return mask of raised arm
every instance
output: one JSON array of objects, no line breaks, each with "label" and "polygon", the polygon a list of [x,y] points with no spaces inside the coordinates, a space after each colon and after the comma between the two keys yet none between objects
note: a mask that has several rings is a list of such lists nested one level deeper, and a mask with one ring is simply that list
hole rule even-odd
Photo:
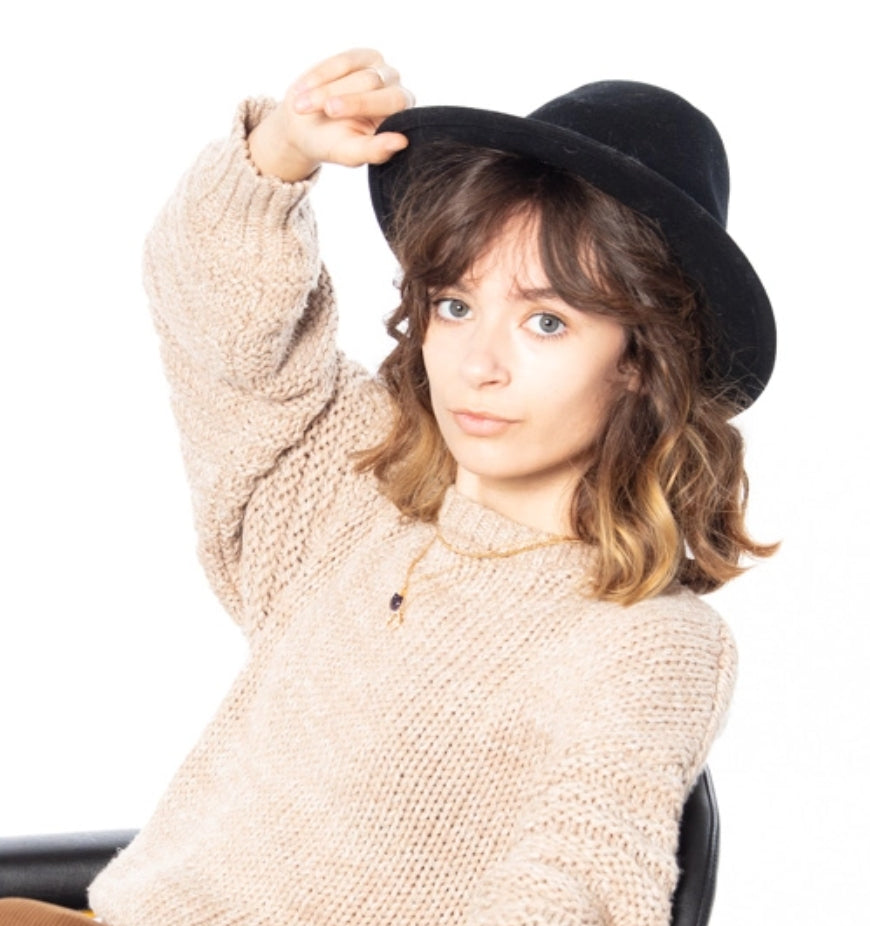
[{"label": "raised arm", "polygon": [[[330,425],[330,414],[349,406],[348,394],[362,389],[363,375],[338,354],[335,344],[336,321],[331,287],[318,255],[314,222],[306,196],[313,171],[325,160],[349,165],[384,159],[406,144],[403,136],[373,136],[383,116],[408,104],[408,96],[398,87],[398,76],[374,51],[356,50],[332,58],[305,74],[280,104],[253,102],[240,109],[230,140],[207,148],[158,219],[145,248],[146,283],[161,341],[193,496],[201,557],[212,585],[233,615],[245,625],[259,619],[273,590],[267,582],[244,582],[243,558],[261,556],[275,537],[293,534],[302,544],[316,512],[311,493],[341,474],[341,447],[330,445],[330,435],[349,443],[366,438],[347,423],[340,429]],[[265,505],[250,505],[280,466],[284,475],[295,464],[296,476]],[[293,515],[294,503],[308,491],[306,503]],[[279,562],[269,567],[276,574],[287,572]]]}]

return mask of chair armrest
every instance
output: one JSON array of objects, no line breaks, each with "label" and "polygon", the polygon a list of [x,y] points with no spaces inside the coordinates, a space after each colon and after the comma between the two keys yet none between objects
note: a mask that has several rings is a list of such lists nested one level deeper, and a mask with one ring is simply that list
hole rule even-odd
[{"label": "chair armrest", "polygon": [[21,897],[35,899],[76,909],[84,909],[87,905],[87,888],[97,874],[136,834],[136,830],[115,830],[109,831],[0,838],[0,897]]}]

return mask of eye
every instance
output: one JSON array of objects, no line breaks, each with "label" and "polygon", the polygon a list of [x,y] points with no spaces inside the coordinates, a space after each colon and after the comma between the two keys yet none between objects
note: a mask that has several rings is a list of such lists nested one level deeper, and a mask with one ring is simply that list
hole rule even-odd
[{"label": "eye", "polygon": [[434,300],[433,305],[436,315],[443,319],[452,321],[464,319],[470,315],[470,307],[465,303],[460,300],[452,298],[441,298]]},{"label": "eye", "polygon": [[549,313],[537,313],[530,318],[527,324],[531,327],[532,332],[537,335],[547,337],[556,336],[562,333],[566,327],[565,322],[556,315]]}]

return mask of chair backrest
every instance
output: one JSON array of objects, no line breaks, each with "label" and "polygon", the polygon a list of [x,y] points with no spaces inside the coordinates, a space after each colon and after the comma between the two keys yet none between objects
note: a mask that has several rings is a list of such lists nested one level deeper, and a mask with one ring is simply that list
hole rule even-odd
[{"label": "chair backrest", "polygon": [[671,926],[707,926],[715,893],[719,851],[719,814],[709,768],[704,768],[685,804],[681,820],[677,860],[681,872],[673,899]]}]

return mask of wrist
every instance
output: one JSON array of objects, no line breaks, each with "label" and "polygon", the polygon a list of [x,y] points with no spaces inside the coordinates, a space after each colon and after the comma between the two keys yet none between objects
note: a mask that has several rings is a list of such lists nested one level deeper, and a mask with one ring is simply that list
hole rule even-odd
[{"label": "wrist", "polygon": [[308,159],[289,141],[283,127],[276,125],[281,113],[275,109],[270,115],[255,127],[250,133],[247,140],[251,161],[262,176],[276,178],[289,183],[302,181],[311,176],[319,166],[319,162]]}]

